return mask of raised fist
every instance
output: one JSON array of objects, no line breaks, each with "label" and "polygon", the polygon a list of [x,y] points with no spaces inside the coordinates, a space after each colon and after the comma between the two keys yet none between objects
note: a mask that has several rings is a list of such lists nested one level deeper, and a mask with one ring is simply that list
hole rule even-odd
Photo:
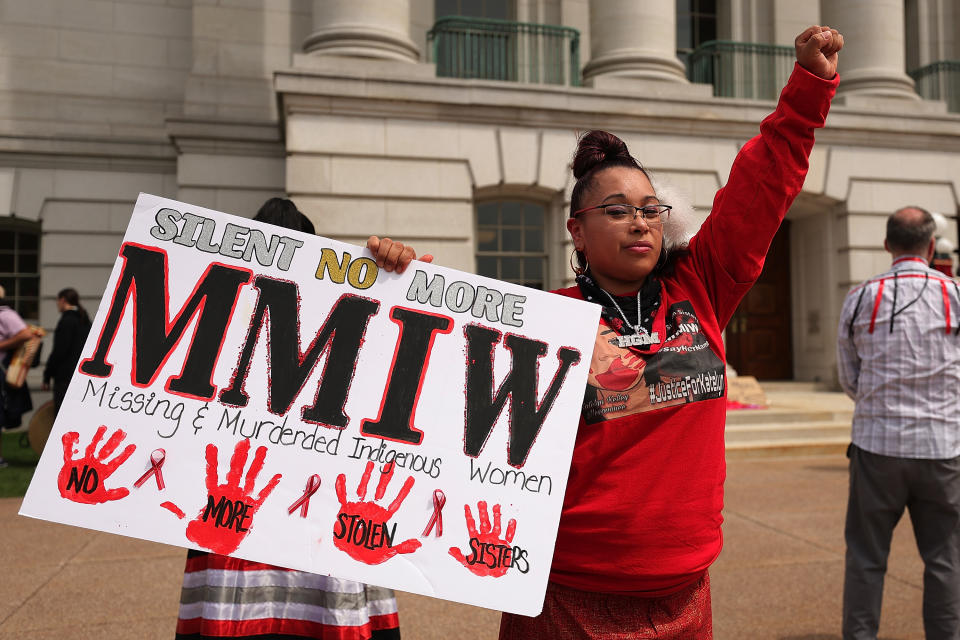
[{"label": "raised fist", "polygon": [[795,50],[798,63],[808,71],[824,79],[830,80],[837,74],[838,52],[842,49],[844,42],[843,37],[838,31],[827,26],[815,26],[808,28],[795,38]]}]

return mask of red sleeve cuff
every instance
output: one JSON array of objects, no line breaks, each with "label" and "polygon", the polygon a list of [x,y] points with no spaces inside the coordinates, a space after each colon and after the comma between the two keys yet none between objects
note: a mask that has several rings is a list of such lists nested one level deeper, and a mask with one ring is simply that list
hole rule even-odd
[{"label": "red sleeve cuff", "polygon": [[803,67],[797,62],[795,62],[793,71],[790,79],[792,82],[794,78],[804,78],[806,82],[814,84],[825,84],[831,86],[835,89],[839,83],[840,77],[838,73],[834,75],[834,77],[828,80],[814,74]]}]

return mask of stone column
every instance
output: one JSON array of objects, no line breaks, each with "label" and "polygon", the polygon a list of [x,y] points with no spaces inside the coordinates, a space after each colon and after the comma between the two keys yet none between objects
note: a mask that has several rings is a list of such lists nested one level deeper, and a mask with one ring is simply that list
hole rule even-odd
[{"label": "stone column", "polygon": [[590,0],[590,30],[591,58],[583,71],[585,80],[607,75],[675,82],[687,82],[684,65],[676,58],[676,11],[675,2],[671,0]]},{"label": "stone column", "polygon": [[845,36],[845,44],[840,56],[839,71],[841,78],[838,93],[851,96],[864,95],[918,100],[913,81],[905,72],[904,0],[822,0],[821,5],[821,23],[839,29]]},{"label": "stone column", "polygon": [[399,60],[419,63],[420,55],[419,49],[409,36],[410,14],[410,0],[313,0],[313,32],[304,42],[304,51],[308,53]]}]

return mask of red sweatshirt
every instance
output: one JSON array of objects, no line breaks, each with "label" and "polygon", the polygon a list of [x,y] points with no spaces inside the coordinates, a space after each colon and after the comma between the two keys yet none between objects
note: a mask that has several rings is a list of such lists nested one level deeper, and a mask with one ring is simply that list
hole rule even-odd
[{"label": "red sweatshirt", "polygon": [[[823,126],[839,78],[824,80],[796,66],[775,111],[762,122],[759,135],[748,142],[737,155],[727,185],[716,194],[712,211],[671,274],[662,277],[662,296],[653,327],[662,342],[649,348],[620,348],[609,340],[617,335],[601,320],[562,513],[550,580],[578,589],[602,592],[627,592],[658,597],[681,589],[699,578],[720,553],[724,479],[725,355],[721,331],[761,271],[768,248],[787,210],[803,185],[816,128]],[[582,299],[578,287],[556,290],[559,294]]]}]

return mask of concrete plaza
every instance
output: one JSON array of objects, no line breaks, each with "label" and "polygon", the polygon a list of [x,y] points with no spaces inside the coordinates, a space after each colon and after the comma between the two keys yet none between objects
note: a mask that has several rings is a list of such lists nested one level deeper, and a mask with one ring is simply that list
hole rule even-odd
[{"label": "concrete plaza", "polygon": [[[846,458],[839,454],[806,457],[732,458],[728,467],[724,552],[711,570],[716,638],[725,639],[831,640],[839,637],[840,605],[844,545],[843,530],[847,476]],[[0,499],[0,520],[3,578],[0,582],[0,639],[169,639],[173,635],[185,552],[178,548],[34,520],[17,515],[20,499]],[[880,637],[885,640],[922,638],[921,603],[922,566],[914,545],[908,517],[903,519],[895,534],[888,575]],[[403,593],[399,596],[403,637],[408,640],[497,637],[499,613]]]}]

